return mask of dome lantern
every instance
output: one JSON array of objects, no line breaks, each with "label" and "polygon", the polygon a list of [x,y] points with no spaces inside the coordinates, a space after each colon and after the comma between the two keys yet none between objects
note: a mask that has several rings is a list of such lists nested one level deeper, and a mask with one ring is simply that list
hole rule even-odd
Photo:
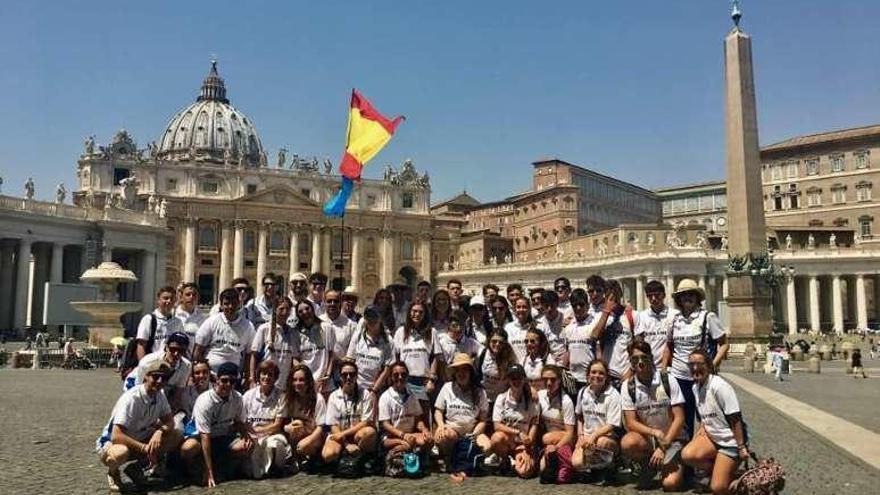
[{"label": "dome lantern", "polygon": [[224,81],[219,75],[217,68],[217,60],[211,60],[212,67],[210,71],[203,81],[200,95],[196,101],[217,101],[228,104],[230,102],[226,97],[226,89]]}]

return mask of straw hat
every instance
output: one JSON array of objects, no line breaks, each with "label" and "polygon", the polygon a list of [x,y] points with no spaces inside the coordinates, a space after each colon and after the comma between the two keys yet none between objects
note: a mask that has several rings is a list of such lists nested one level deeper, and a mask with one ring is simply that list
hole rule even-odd
[{"label": "straw hat", "polygon": [[344,288],[342,295],[351,297],[358,298],[359,294],[357,290],[351,285],[350,285]]},{"label": "straw hat", "polygon": [[463,366],[468,366],[473,368],[473,360],[468,354],[464,353],[456,353],[451,364],[450,363],[449,368],[455,368]]},{"label": "straw hat", "polygon": [[676,297],[687,292],[696,292],[701,299],[705,299],[705,290],[699,286],[695,280],[688,278],[686,278],[679,281],[678,285],[674,293],[673,292],[673,297]]}]

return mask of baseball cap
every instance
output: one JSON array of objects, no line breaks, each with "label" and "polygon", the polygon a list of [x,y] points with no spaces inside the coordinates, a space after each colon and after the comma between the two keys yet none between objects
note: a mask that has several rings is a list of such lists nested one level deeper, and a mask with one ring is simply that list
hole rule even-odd
[{"label": "baseball cap", "polygon": [[515,376],[525,377],[525,371],[523,367],[519,364],[514,363],[508,367],[507,374],[508,378]]}]

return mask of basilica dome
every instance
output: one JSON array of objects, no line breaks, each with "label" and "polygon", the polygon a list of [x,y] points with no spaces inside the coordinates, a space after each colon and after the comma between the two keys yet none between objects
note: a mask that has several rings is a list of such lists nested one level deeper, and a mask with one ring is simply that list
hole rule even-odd
[{"label": "basilica dome", "polygon": [[258,134],[251,120],[232,106],[226,96],[226,89],[224,81],[218,74],[216,61],[214,61],[209,73],[204,79],[199,96],[196,101],[179,112],[170,120],[160,139],[156,150],[158,158],[171,161],[203,161],[234,164],[251,167],[265,166],[265,155]]}]

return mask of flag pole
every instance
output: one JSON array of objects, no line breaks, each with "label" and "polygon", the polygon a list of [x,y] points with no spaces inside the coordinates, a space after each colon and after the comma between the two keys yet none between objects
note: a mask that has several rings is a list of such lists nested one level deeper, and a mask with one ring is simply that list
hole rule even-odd
[{"label": "flag pole", "polygon": [[344,272],[345,262],[344,258],[345,248],[345,215],[343,214],[341,218],[341,234],[340,259],[341,263],[340,264],[339,275],[342,282],[342,287],[339,288],[340,296],[345,287]]}]

